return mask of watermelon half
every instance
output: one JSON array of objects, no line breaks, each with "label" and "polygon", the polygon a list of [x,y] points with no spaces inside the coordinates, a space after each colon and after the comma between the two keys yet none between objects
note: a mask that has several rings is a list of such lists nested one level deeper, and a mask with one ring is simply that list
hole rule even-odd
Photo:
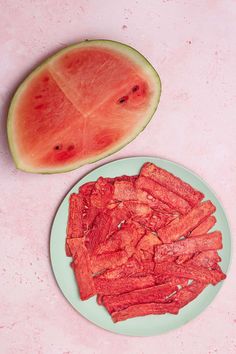
[{"label": "watermelon half", "polygon": [[9,109],[8,120],[8,136],[9,144],[16,166],[22,170],[37,173],[55,173],[69,171],[87,163],[91,163],[115,152],[127,144],[137,136],[149,122],[157,107],[160,98],[161,86],[158,74],[149,62],[138,52],[129,46],[117,42],[106,40],[91,40],[67,47],[54,55],[44,62],[29,75],[18,88],[13,98]]}]

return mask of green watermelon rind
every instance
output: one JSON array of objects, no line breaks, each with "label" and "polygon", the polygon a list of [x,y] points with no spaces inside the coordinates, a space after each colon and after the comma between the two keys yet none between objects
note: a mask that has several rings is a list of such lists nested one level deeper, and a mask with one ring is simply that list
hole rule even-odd
[{"label": "green watermelon rind", "polygon": [[[19,86],[12,98],[8,112],[7,125],[7,132],[9,147],[15,164],[18,169],[26,172],[35,173],[47,174],[68,172],[76,169],[86,164],[90,164],[109,156],[120,150],[136,138],[146,127],[152,118],[157,109],[160,99],[162,89],[160,77],[150,62],[139,52],[131,46],[115,41],[103,39],[97,40],[86,40],[82,42],[68,46],[55,53],[44,61],[31,72],[23,81]],[[14,107],[21,93],[33,77],[45,67],[45,65],[52,61],[59,56],[75,48],[84,46],[96,46],[110,48],[126,55],[132,59],[144,73],[149,76],[149,82],[153,81],[153,87],[156,87],[156,95],[154,95],[152,104],[150,104],[150,111],[143,121],[143,125],[136,130],[138,131],[133,131],[131,135],[124,141],[99,155],[95,155],[89,158],[71,164],[67,164],[64,168],[62,166],[42,169],[36,167],[28,166],[22,162],[17,150],[16,145],[14,142],[14,131],[13,127],[14,119]]]}]

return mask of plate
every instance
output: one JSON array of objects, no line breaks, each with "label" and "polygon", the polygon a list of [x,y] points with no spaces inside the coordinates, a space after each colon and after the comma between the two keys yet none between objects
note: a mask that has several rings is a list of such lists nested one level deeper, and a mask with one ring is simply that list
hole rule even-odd
[{"label": "plate", "polygon": [[107,177],[114,177],[126,174],[131,175],[137,174],[144,163],[149,161],[171,172],[201,191],[205,194],[206,199],[210,199],[215,205],[217,209],[215,214],[217,222],[213,229],[217,229],[221,231],[223,236],[223,248],[219,253],[222,259],[220,266],[226,274],[230,262],[231,246],[230,231],[226,216],[222,207],[218,199],[204,181],[191,171],[180,165],[170,161],[159,158],[149,157],[132,157],[114,161],[106,164],[92,171],[84,177],[77,183],[73,187],[63,200],[55,216],[51,230],[50,249],[51,262],[53,271],[58,285],[65,297],[74,308],[76,310],[87,319],[98,326],[110,331],[121,334],[132,336],[147,336],[160,334],[179,327],[187,323],[201,313],[213,300],[219,291],[223,282],[215,286],[209,285],[196,299],[180,310],[179,315],[164,314],[166,315],[152,315],[134,318],[114,324],[103,306],[99,306],[96,302],[96,297],[93,297],[86,301],[81,301],[79,297],[76,283],[74,277],[73,271],[70,266],[71,258],[65,256],[65,240],[68,211],[69,197],[72,192],[76,192],[81,185],[87,182],[97,180],[100,176]]}]

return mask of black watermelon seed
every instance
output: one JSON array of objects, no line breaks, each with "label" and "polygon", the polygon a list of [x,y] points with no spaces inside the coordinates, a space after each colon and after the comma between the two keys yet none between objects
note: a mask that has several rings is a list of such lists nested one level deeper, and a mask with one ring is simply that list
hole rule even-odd
[{"label": "black watermelon seed", "polygon": [[54,150],[62,150],[62,146],[63,148],[62,144],[59,144],[54,146]]},{"label": "black watermelon seed", "polygon": [[133,85],[132,92],[135,92],[139,90],[139,86],[138,85],[135,85],[134,87]]},{"label": "black watermelon seed", "polygon": [[119,105],[120,104],[121,104],[125,103],[128,99],[129,97],[128,96],[124,96],[122,97],[118,100]]}]

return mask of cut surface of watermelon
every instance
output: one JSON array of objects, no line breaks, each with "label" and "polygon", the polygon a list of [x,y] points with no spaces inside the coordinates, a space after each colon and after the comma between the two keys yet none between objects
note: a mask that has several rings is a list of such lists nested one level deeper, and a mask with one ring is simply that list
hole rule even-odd
[{"label": "cut surface of watermelon", "polygon": [[68,47],[60,51],[43,63],[30,74],[18,88],[13,98],[9,109],[8,120],[8,137],[10,149],[17,167],[22,170],[37,173],[53,173],[69,171],[87,163],[91,163],[115,152],[133,140],[146,126],[155,112],[160,98],[161,86],[159,76],[149,62],[138,52],[134,49],[121,43],[107,40],[90,40]]}]

